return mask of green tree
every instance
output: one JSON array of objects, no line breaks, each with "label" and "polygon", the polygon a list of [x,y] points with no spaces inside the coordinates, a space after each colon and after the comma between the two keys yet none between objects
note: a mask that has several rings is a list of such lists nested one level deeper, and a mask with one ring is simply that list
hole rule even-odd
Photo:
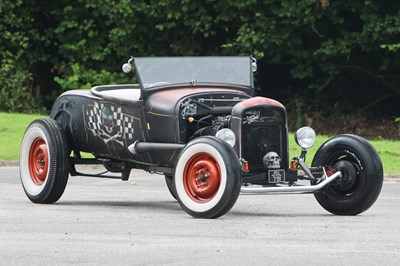
[{"label": "green tree", "polygon": [[[259,70],[257,74],[258,93],[283,100],[293,96],[306,98],[329,109],[330,113],[365,109],[400,116],[399,109],[389,107],[400,101],[400,52],[400,1],[358,0],[354,1],[334,0],[237,0],[233,1],[199,0],[117,1],[105,0],[49,1],[10,1],[0,0],[0,11],[1,57],[0,81],[2,102],[1,110],[31,110],[43,102],[49,109],[55,97],[66,89],[85,88],[102,83],[112,83],[131,82],[130,77],[121,73],[120,67],[130,55],[140,56],[191,55],[226,55],[251,54],[259,59]],[[15,99],[27,100],[17,107],[19,100]]]},{"label": "green tree", "polygon": [[16,1],[1,1],[0,4],[0,58],[0,110],[11,111],[36,111],[41,110],[38,103],[34,101],[34,97],[37,96],[35,89],[33,85],[32,75],[29,70],[30,64],[25,58],[29,46],[30,40],[26,33],[30,30],[27,25],[31,24],[32,20],[27,9],[21,8],[23,4],[21,0]]}]

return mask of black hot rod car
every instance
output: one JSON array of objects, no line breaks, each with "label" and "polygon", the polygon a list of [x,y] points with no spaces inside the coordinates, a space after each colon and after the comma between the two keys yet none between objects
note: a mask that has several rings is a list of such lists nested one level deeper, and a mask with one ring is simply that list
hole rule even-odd
[{"label": "black hot rod car", "polygon": [[[363,138],[353,135],[339,135],[327,141],[319,148],[309,168],[305,163],[306,150],[315,143],[315,132],[309,127],[300,128],[295,135],[296,142],[302,147],[302,153],[289,161],[288,148],[288,134],[285,107],[276,100],[260,97],[252,97],[254,91],[253,74],[257,67],[254,57],[181,57],[131,58],[123,67],[124,73],[136,72],[139,84],[112,85],[96,86],[89,90],[75,90],[64,93],[54,103],[49,119],[40,119],[32,122],[26,130],[21,146],[20,173],[22,184],[28,198],[34,203],[52,203],[58,200],[64,192],[69,174],[73,176],[78,175],[128,179],[132,168],[163,174],[170,191],[187,213],[195,217],[214,218],[222,215],[231,209],[240,194],[313,193],[320,204],[329,212],[340,215],[356,215],[368,209],[376,200],[381,190],[383,179],[382,163],[376,150]],[[110,172],[121,175],[80,173],[76,169],[77,164],[101,164]],[[93,153],[93,158],[83,158],[81,152]],[[299,179],[310,183],[301,186],[297,185]]]}]

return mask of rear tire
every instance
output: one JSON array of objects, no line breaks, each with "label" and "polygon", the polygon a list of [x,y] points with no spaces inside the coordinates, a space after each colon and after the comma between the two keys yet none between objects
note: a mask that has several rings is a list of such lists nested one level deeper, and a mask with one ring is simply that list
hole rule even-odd
[{"label": "rear tire", "polygon": [[331,213],[339,215],[356,215],[365,211],[373,205],[380,193],[383,182],[383,171],[381,159],[373,146],[366,140],[360,137],[353,135],[339,135],[329,140],[322,145],[317,152],[313,160],[312,166],[329,166],[342,171],[343,176],[341,177],[331,185],[325,189],[314,194],[321,206]]},{"label": "rear tire", "polygon": [[67,183],[69,170],[69,165],[68,161],[69,151],[67,144],[65,135],[62,129],[56,121],[51,119],[39,119],[32,122],[28,127],[26,131],[21,145],[20,164],[20,176],[22,185],[27,196],[33,203],[51,203],[55,202],[60,198],[64,191]]},{"label": "rear tire", "polygon": [[198,218],[216,218],[226,213],[232,208],[236,201],[240,192],[241,182],[241,172],[239,160],[234,150],[225,141],[212,137],[202,137],[189,142],[181,152],[175,171],[174,181],[178,200],[183,209],[192,216]]},{"label": "rear tire", "polygon": [[165,179],[168,189],[170,193],[173,197],[175,199],[177,199],[176,190],[175,191],[175,186],[174,182],[173,177],[172,175],[165,175]]}]

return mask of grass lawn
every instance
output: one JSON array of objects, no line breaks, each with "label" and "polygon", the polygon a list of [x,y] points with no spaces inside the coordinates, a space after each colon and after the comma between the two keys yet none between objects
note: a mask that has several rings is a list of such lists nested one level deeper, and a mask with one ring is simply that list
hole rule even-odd
[{"label": "grass lawn", "polygon": [[[400,141],[378,140],[372,140],[371,143],[375,148],[378,152],[382,160],[384,170],[384,174],[400,174],[400,162],[399,164],[400,156]],[[306,164],[310,165],[315,154],[319,147],[326,141],[331,137],[318,135],[317,138],[316,143],[313,147],[308,150]],[[291,158],[300,154],[301,148],[295,143],[294,138],[294,134],[290,132],[289,139],[289,153]]]},{"label": "grass lawn", "polygon": [[[18,114],[0,113],[0,160],[18,160],[19,158],[20,146],[26,127],[35,119],[48,116],[44,115],[34,115]],[[400,174],[400,164],[398,160],[400,160],[400,141],[375,140],[371,142],[378,151],[382,159],[385,174]],[[310,164],[315,153],[320,145],[330,137],[324,136],[317,136],[317,140],[315,145],[309,149],[306,163]],[[292,132],[289,136],[290,158],[300,154],[301,148],[295,143]]]},{"label": "grass lawn", "polygon": [[0,160],[19,160],[20,147],[24,133],[28,125],[35,119],[43,117],[46,117],[46,115],[32,115],[22,114],[4,113],[0,113]]}]

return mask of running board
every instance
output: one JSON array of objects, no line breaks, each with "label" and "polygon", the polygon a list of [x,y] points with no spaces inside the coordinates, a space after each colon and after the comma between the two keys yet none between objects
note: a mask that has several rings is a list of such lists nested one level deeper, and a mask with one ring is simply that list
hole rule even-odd
[{"label": "running board", "polygon": [[325,176],[325,180],[316,185],[304,186],[297,186],[265,187],[242,187],[240,193],[244,195],[254,195],[277,194],[285,194],[308,193],[312,193],[320,190],[332,182],[343,174],[339,171],[328,177]]}]

